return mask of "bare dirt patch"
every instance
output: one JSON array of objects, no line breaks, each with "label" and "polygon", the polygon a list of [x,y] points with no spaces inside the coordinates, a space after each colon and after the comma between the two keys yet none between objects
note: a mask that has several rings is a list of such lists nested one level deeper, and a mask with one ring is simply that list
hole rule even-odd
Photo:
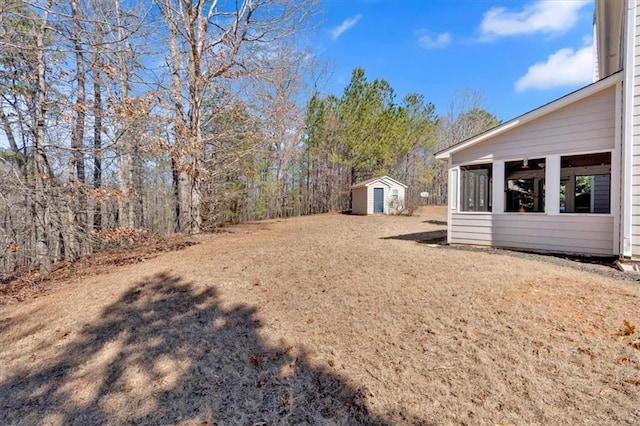
[{"label": "bare dirt patch", "polygon": [[413,217],[353,216],[334,214],[255,223],[232,228],[232,232],[195,237],[196,244],[171,252],[160,252],[134,264],[123,264],[50,285],[48,293],[0,307],[0,424],[94,424],[99,423],[240,424],[637,424],[640,420],[640,287],[604,266],[578,265],[568,260],[490,250],[466,250],[437,246],[446,222],[445,209],[428,209]]}]

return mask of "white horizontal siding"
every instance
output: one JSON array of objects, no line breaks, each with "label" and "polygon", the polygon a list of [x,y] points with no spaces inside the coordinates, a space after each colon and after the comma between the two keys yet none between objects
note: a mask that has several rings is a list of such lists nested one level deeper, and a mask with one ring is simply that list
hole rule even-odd
[{"label": "white horizontal siding", "polygon": [[454,244],[469,244],[484,245],[556,252],[578,253],[596,255],[614,255],[614,218],[610,215],[570,215],[548,216],[544,214],[478,214],[458,213],[452,214],[450,242]]},{"label": "white horizontal siding", "polygon": [[366,215],[368,212],[368,208],[367,187],[357,188],[352,189],[352,213],[359,215]]},{"label": "white horizontal siding", "polygon": [[597,175],[593,177],[593,186],[592,190],[593,206],[592,213],[609,213],[610,203],[610,175]]},{"label": "white horizontal siding", "polygon": [[542,157],[552,154],[563,154],[575,152],[602,151],[614,148],[615,126],[615,87],[609,87],[584,99],[499,135],[487,141],[468,148],[452,155],[452,161],[455,166],[476,161],[505,160],[528,157]]},{"label": "white horizontal siding", "polygon": [[[638,241],[636,240],[640,239],[640,224],[634,224],[632,227],[632,237],[633,241]],[[636,255],[635,251],[634,253],[633,252],[634,256]]]}]

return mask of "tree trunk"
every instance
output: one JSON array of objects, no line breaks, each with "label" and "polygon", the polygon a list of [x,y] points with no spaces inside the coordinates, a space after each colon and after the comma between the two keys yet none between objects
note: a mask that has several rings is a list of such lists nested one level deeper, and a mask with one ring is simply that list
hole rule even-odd
[{"label": "tree trunk", "polygon": [[172,187],[173,192],[172,190],[174,209],[173,208],[174,216],[174,227],[173,232],[180,232],[181,214],[180,191],[180,174],[177,168],[176,162],[173,156],[171,156]]},{"label": "tree trunk", "polygon": [[74,108],[76,115],[76,120],[75,125],[72,131],[71,147],[72,157],[72,166],[75,170],[71,170],[71,177],[76,179],[81,185],[85,184],[85,169],[83,151],[83,145],[86,111],[86,101],[85,84],[86,80],[85,63],[82,44],[80,40],[81,27],[78,9],[78,0],[71,0],[72,17],[74,24],[71,30],[73,33],[73,43],[75,52],[76,64],[77,98]]},{"label": "tree trunk", "polygon": [[178,176],[178,184],[180,212],[179,225],[180,223],[180,231],[190,233],[193,228],[193,215],[191,198],[192,196],[192,180],[190,174],[185,171],[179,171]]},{"label": "tree trunk", "polygon": [[184,116],[184,107],[182,99],[183,82],[180,75],[181,63],[181,53],[178,47],[178,34],[177,19],[174,14],[170,0],[166,0],[165,18],[168,28],[172,88],[171,92],[173,111],[173,147],[171,153],[174,193],[176,197],[176,227],[179,232],[189,232],[189,225],[191,213],[189,207],[190,180],[181,158],[183,154],[181,145],[185,143],[184,139],[188,137],[188,131]]},{"label": "tree trunk", "polygon": [[15,155],[15,160],[20,169],[22,169],[24,162],[23,156],[20,151],[16,142],[12,127],[10,122],[7,116],[2,108],[0,108],[0,120],[2,123],[3,129],[5,134],[11,150]]},{"label": "tree trunk", "polygon": [[[125,125],[122,130],[124,132],[117,150],[120,159],[117,173],[118,177],[119,188],[124,196],[118,199],[118,210],[119,226],[128,227],[135,227],[133,205],[133,198],[137,196],[133,187],[133,169],[132,146],[136,143],[133,139],[130,129]],[[122,13],[119,0],[115,0],[116,16],[116,22],[118,29],[118,37],[122,42],[121,51],[118,57],[119,63],[119,74],[120,80],[121,102],[125,103],[129,101],[129,83],[131,71],[128,61],[131,54],[131,47],[124,32],[124,26],[122,25],[121,18]]]},{"label": "tree trunk", "polygon": [[86,201],[84,194],[84,188],[86,181],[83,148],[86,113],[86,99],[85,84],[86,80],[85,63],[82,44],[79,37],[82,32],[81,18],[79,14],[78,0],[70,0],[73,24],[71,28],[76,62],[77,98],[74,107],[76,114],[75,125],[72,130],[71,141],[71,153],[72,157],[70,175],[71,188],[73,192],[71,200],[67,206],[66,219],[63,225],[62,234],[65,241],[64,247],[65,251],[64,258],[73,261],[88,249],[83,248],[83,235],[86,235],[87,216]]},{"label": "tree trunk", "polygon": [[49,0],[42,13],[39,30],[36,37],[36,60],[37,82],[37,102],[35,112],[34,157],[35,173],[35,191],[34,204],[35,226],[35,253],[36,263],[41,273],[45,274],[51,271],[51,256],[49,251],[47,197],[47,188],[49,184],[49,168],[44,149],[46,117],[46,91],[47,87],[44,39],[47,26],[48,14],[53,0]]},{"label": "tree trunk", "polygon": [[[93,110],[94,118],[94,133],[93,156],[94,167],[93,174],[93,186],[95,190],[102,186],[102,97],[102,88],[100,54],[96,49],[92,63],[93,84],[94,96]],[[93,223],[93,228],[99,231],[102,227],[102,208],[101,203],[96,201],[94,206]]]},{"label": "tree trunk", "polygon": [[143,185],[144,181],[144,167],[139,146],[139,142],[135,141],[132,150],[132,162],[131,181],[133,192],[133,197],[131,201],[131,213],[133,220],[133,226],[139,228],[144,226],[144,205],[143,201],[144,191]]}]

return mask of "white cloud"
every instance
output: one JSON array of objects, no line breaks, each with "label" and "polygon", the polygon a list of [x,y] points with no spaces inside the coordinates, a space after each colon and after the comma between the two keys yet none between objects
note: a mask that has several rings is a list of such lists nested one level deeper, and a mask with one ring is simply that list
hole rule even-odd
[{"label": "white cloud", "polygon": [[525,75],[518,79],[515,85],[516,91],[520,92],[531,89],[547,89],[569,85],[586,84],[592,82],[593,72],[593,45],[589,45],[575,51],[569,48],[561,49],[549,56],[546,62],[537,63],[530,67]]},{"label": "white cloud", "polygon": [[356,25],[363,15],[359,14],[354,17],[346,19],[338,26],[330,30],[331,36],[333,40],[337,39],[346,31]]},{"label": "white cloud", "polygon": [[419,45],[425,48],[442,48],[448,46],[451,42],[451,34],[447,32],[438,35],[434,38],[429,35],[423,35],[418,38]]},{"label": "white cloud", "polygon": [[494,37],[536,33],[555,34],[567,31],[576,24],[580,9],[592,2],[588,0],[573,0],[569,1],[547,0],[538,0],[527,5],[520,11],[510,11],[503,7],[494,7],[485,13],[480,27],[483,35],[490,37]]}]

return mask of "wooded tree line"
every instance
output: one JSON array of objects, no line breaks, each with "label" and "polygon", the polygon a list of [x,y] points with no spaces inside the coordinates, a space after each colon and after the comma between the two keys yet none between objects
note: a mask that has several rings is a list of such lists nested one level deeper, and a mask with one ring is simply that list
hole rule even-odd
[{"label": "wooded tree line", "polygon": [[383,173],[409,184],[415,205],[419,191],[430,190],[435,202],[446,203],[446,180],[432,158],[433,151],[498,123],[475,100],[438,117],[434,106],[418,94],[410,94],[397,103],[392,87],[384,80],[368,81],[363,69],[356,69],[342,96],[319,94],[320,67],[313,53],[299,43],[299,36],[313,29],[319,12],[315,0],[249,0],[227,1],[168,0],[5,0],[0,7],[0,246],[2,272],[8,274],[35,268],[46,274],[56,261],[73,261],[82,256],[155,234],[198,233],[225,223],[349,209],[351,184]]}]

